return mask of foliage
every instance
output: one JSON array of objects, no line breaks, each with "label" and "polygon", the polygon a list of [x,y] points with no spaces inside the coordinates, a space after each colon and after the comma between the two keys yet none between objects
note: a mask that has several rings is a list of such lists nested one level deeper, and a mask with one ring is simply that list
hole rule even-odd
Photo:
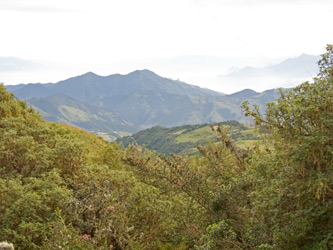
[{"label": "foliage", "polygon": [[262,137],[259,142],[246,149],[240,148],[234,139],[244,137],[255,138],[245,126],[236,123],[165,129],[160,127],[154,128],[171,141],[193,140],[212,129],[216,139],[198,146],[199,155],[190,156],[174,154],[158,155],[142,146],[132,144],[125,149],[116,143],[107,143],[92,135],[72,127],[46,122],[23,102],[17,100],[0,84],[0,241],[10,241],[18,249],[208,249],[333,249],[333,171],[332,166],[333,108],[332,46],[327,46],[327,52],[319,63],[320,73],[313,83],[305,83],[287,92],[281,91],[281,97],[274,103],[269,103],[264,118],[256,107],[252,110],[245,102],[243,106],[246,116],[253,117],[256,128]]},{"label": "foliage", "polygon": [[253,233],[256,239],[256,245],[278,249],[329,249],[333,242],[333,169],[332,165],[333,109],[332,101],[333,95],[333,85],[331,72],[333,68],[332,62],[324,58],[332,58],[333,49],[330,48],[319,63],[321,72],[311,85],[307,82],[285,93],[281,91],[281,98],[275,103],[269,104],[265,119],[256,110],[252,111],[245,104],[246,115],[253,116],[258,127],[270,130],[272,135],[272,149],[260,150],[253,156],[249,173],[252,177],[255,189],[251,194],[253,216],[252,221]]},{"label": "foliage", "polygon": [[44,239],[49,236],[49,232],[46,227],[49,222],[53,217],[53,213],[57,207],[62,207],[65,201],[69,199],[70,193],[66,188],[60,176],[55,170],[44,174],[38,178],[33,177],[25,178],[23,182],[20,178],[0,179],[0,216],[1,228],[0,235],[1,239],[6,239],[18,246],[25,249],[37,249]]}]

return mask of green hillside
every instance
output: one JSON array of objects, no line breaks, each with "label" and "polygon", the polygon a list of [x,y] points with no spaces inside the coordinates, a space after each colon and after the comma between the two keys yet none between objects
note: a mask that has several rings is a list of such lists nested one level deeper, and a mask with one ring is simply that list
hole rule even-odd
[{"label": "green hillside", "polygon": [[27,100],[27,103],[40,113],[43,118],[47,120],[79,127],[97,135],[108,141],[112,141],[125,135],[128,135],[136,131],[135,125],[125,120],[118,115],[111,111],[106,110],[89,105],[76,100],[64,94],[54,94],[54,95],[44,98],[33,99]]},{"label": "green hillside", "polygon": [[156,151],[159,154],[163,154],[167,155],[174,153],[184,155],[189,155],[198,154],[197,145],[202,146],[209,142],[218,142],[220,139],[216,130],[219,127],[223,126],[228,130],[229,134],[239,147],[244,148],[259,140],[261,138],[255,133],[254,129],[247,126],[236,121],[228,121],[214,125],[213,130],[211,124],[189,125],[175,127],[169,128],[158,126],[138,132],[130,136],[123,137],[117,140],[118,143],[122,143],[126,147],[134,143],[142,146],[144,145],[147,149]]},{"label": "green hillside", "polygon": [[[46,121],[23,101],[19,101],[0,84],[0,244],[5,241],[13,244],[16,249],[130,250],[134,249],[143,250],[159,249],[168,250],[203,250],[238,249],[257,250],[261,249],[330,250],[333,245],[333,104],[333,45],[327,45],[327,51],[319,62],[319,73],[312,83],[306,82],[295,88],[281,93],[281,97],[275,102],[269,103],[264,116],[254,107],[245,102],[243,108],[245,116],[251,119],[261,138],[260,144],[246,150],[238,148],[232,138],[249,138],[254,134],[242,124],[232,122],[227,125],[231,134],[227,134],[224,128],[216,127],[219,143],[210,143],[198,147],[201,154],[193,156],[175,154],[159,155],[138,145],[131,145],[125,149],[115,143],[108,143],[88,132],[69,126]],[[198,125],[172,129],[175,143],[194,143],[203,135],[209,137],[210,129],[206,126]],[[160,126],[154,129],[164,131]]]}]

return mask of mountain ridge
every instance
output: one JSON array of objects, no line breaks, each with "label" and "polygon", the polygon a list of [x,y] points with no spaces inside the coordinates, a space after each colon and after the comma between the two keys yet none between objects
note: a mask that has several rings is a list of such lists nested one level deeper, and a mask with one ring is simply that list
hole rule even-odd
[{"label": "mountain ridge", "polygon": [[321,56],[317,56],[305,54],[301,54],[300,56],[294,58],[290,58],[286,59],[279,63],[264,67],[259,68],[253,67],[246,67],[236,71],[230,73],[226,75],[226,77],[235,78],[242,78],[257,77],[270,76],[274,75],[282,77],[307,77],[309,76],[314,77],[318,71],[318,67],[317,63]]},{"label": "mountain ridge", "polygon": [[149,70],[136,70],[126,75],[114,74],[116,75],[102,76],[90,72],[55,83],[6,86],[7,90],[13,92],[18,99],[25,100],[39,111],[46,120],[57,121],[80,127],[97,134],[106,134],[113,139],[158,125],[169,127],[235,120],[242,122],[246,121],[241,112],[241,103],[247,99],[252,104],[257,104],[263,109],[268,101],[273,101],[280,95],[276,89],[260,93],[248,89],[229,95],[210,90],[162,77]]}]

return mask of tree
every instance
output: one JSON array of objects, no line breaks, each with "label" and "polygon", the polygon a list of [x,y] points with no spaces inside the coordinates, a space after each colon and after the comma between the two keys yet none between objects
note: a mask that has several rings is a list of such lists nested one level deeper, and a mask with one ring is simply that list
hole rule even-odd
[{"label": "tree", "polygon": [[327,51],[318,64],[320,73],[313,83],[306,82],[288,92],[281,91],[281,97],[274,103],[269,103],[264,119],[257,109],[250,110],[247,103],[243,104],[246,116],[254,117],[257,128],[270,130],[272,134],[271,143],[252,156],[249,172],[253,181],[254,189],[250,196],[253,214],[251,227],[255,246],[264,248],[279,249],[331,249],[333,242],[333,169],[332,165],[333,141],[333,106],[332,102],[333,96],[333,45],[327,45]]}]

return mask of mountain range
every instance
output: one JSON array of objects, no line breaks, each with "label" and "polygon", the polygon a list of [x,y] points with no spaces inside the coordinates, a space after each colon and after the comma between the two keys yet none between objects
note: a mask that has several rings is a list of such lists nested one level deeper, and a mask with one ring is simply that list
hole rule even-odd
[{"label": "mountain range", "polygon": [[15,72],[19,71],[36,70],[40,69],[46,67],[40,63],[39,63],[15,57],[4,57],[0,56],[0,72]]},{"label": "mountain range", "polygon": [[246,67],[242,69],[234,71],[226,75],[229,77],[236,78],[265,77],[275,77],[284,78],[287,82],[289,79],[304,78],[313,77],[317,75],[318,71],[318,67],[317,63],[320,58],[319,56],[315,56],[303,54],[298,57],[287,59],[277,64],[260,68]]},{"label": "mountain range", "polygon": [[297,57],[286,59],[278,63],[262,67],[246,67],[239,69],[232,67],[225,74],[221,74],[216,78],[215,82],[224,82],[229,84],[229,86],[242,86],[245,88],[250,85],[257,86],[265,86],[265,88],[258,88],[262,89],[276,88],[278,86],[288,88],[293,87],[303,82],[310,80],[318,74],[318,65],[317,63],[321,56],[303,54]]},{"label": "mountain range", "polygon": [[101,136],[108,141],[148,128],[158,125],[169,127],[191,124],[198,124],[231,120],[245,121],[240,108],[242,102],[246,100],[263,108],[267,102],[275,100],[279,95],[279,90],[270,90],[260,93],[248,89],[229,95],[195,86],[182,82],[162,77],[149,70],[138,70],[126,75],[117,74],[108,76],[100,76],[91,72],[56,83],[8,85],[6,87],[9,92],[13,92],[17,98],[24,100],[40,112],[44,119],[73,125],[89,131]]}]

